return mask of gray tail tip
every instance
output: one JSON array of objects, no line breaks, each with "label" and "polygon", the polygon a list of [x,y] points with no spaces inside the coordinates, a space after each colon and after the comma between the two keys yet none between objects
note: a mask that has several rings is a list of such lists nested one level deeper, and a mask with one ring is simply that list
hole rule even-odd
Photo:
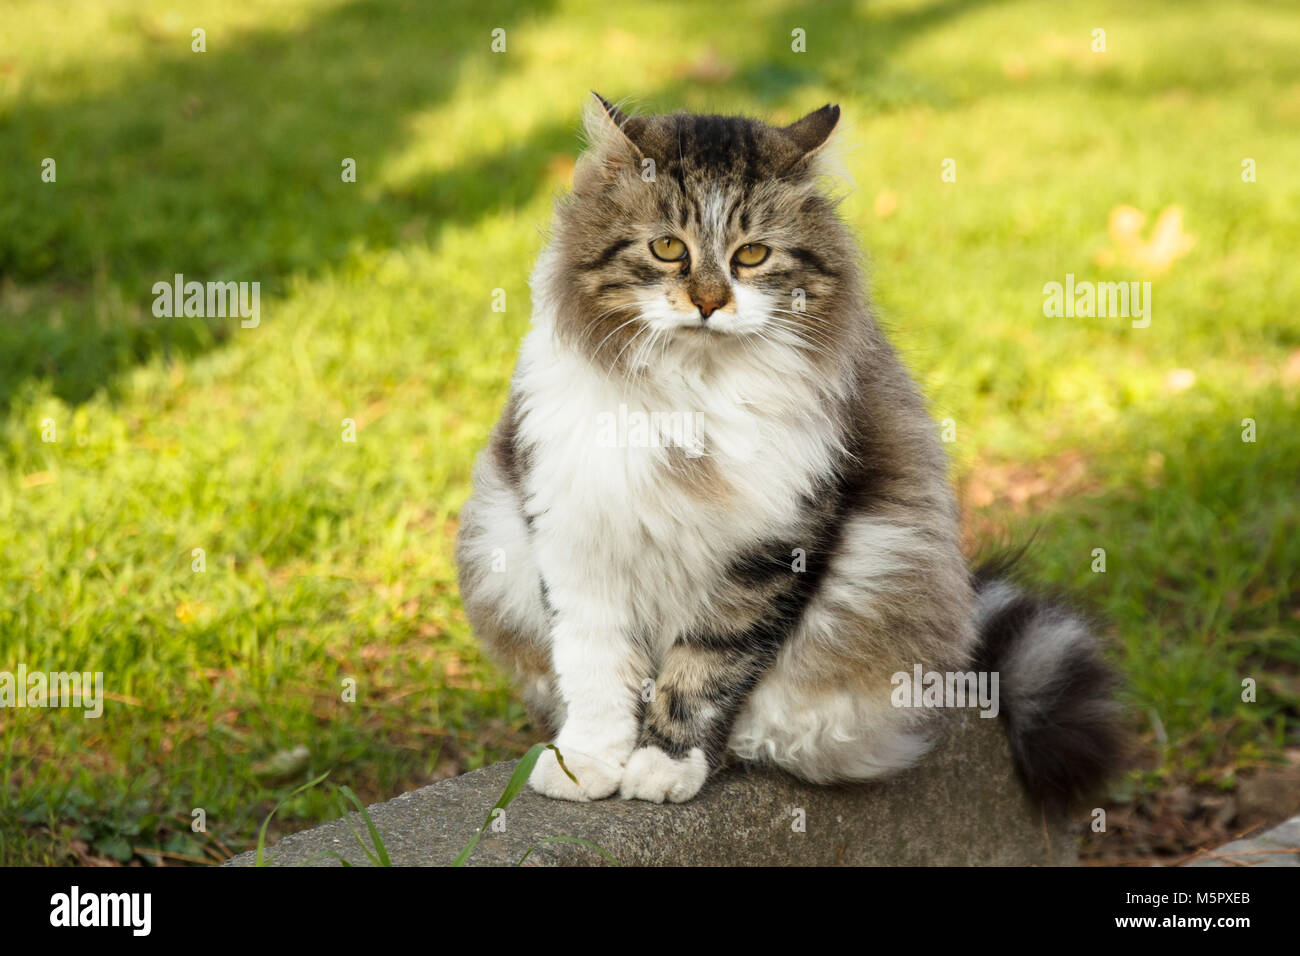
[{"label": "gray tail tip", "polygon": [[1061,598],[1028,591],[1010,578],[1002,565],[975,572],[981,668],[999,672],[1000,707],[1017,770],[1029,793],[1040,803],[1060,813],[1077,809],[1103,796],[1107,785],[1128,762],[1130,751],[1123,711],[1117,697],[1121,683],[1118,672],[1109,664],[1094,621]]}]

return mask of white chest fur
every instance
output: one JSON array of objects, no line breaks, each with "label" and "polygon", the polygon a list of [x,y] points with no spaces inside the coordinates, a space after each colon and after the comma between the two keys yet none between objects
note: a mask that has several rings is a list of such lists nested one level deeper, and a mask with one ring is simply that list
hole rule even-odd
[{"label": "white chest fur", "polygon": [[[636,385],[596,370],[586,358],[558,344],[547,328],[537,327],[524,342],[516,385],[521,402],[520,438],[531,449],[524,508],[532,517],[537,563],[548,583],[581,589],[616,615],[625,610],[631,619],[624,623],[667,640],[695,617],[731,558],[749,545],[790,531],[800,496],[813,492],[818,479],[828,473],[834,453],[834,427],[828,411],[798,382],[758,363],[729,363],[726,370],[706,379],[685,365],[662,374],[651,385]],[[698,473],[713,487],[688,488],[671,476],[672,460],[703,457]]]}]

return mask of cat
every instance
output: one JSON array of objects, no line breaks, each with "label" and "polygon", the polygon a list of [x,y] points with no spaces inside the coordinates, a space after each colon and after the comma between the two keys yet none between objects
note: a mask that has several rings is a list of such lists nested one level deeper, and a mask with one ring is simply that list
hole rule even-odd
[{"label": "cat", "polygon": [[474,470],[474,490],[460,516],[457,550],[460,589],[468,620],[489,653],[518,679],[530,715],[553,738],[564,764],[548,749],[531,772],[529,786],[551,797],[585,802],[614,795],[657,802],[690,800],[715,770],[733,760],[768,763],[814,783],[873,779],[910,767],[934,740],[933,710],[895,706],[896,674],[982,670],[1000,676],[1000,707],[1018,769],[1034,797],[1063,806],[1097,789],[1114,767],[1121,745],[1114,677],[1091,624],[1067,606],[1023,589],[1004,566],[971,571],[959,548],[959,517],[942,446],[920,393],[873,318],[856,245],[826,185],[826,148],[841,112],[830,104],[783,128],[746,118],[687,114],[632,116],[594,93],[585,115],[588,142],[531,279],[534,312],[500,419]]}]

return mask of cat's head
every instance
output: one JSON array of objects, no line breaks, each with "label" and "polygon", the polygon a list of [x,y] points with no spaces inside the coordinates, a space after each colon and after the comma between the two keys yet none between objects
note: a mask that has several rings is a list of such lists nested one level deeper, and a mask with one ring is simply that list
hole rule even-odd
[{"label": "cat's head", "polygon": [[773,127],[749,118],[686,114],[630,116],[594,93],[586,124],[590,145],[575,169],[573,193],[557,208],[554,240],[540,272],[544,292],[554,303],[556,331],[602,367],[631,376],[652,369],[655,362],[695,356],[713,364],[730,354],[799,353],[812,363],[842,352],[858,291],[857,250],[821,186],[823,149],[839,121],[839,107],[826,105],[787,127]]}]

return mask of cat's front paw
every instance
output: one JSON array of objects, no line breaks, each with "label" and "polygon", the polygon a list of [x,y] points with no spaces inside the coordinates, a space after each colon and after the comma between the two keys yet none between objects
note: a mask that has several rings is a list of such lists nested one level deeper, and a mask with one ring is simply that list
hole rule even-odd
[{"label": "cat's front paw", "polygon": [[618,788],[626,758],[626,750],[621,754],[612,752],[589,754],[565,747],[559,747],[564,759],[564,764],[577,780],[571,779],[560,765],[553,750],[544,750],[528,780],[531,788],[548,797],[579,802],[601,799],[612,795]]},{"label": "cat's front paw", "polygon": [[625,799],[640,799],[660,803],[667,801],[678,803],[689,800],[697,794],[708,776],[707,760],[701,748],[694,748],[683,758],[673,758],[657,746],[647,746],[634,751],[623,773],[620,794]]}]

